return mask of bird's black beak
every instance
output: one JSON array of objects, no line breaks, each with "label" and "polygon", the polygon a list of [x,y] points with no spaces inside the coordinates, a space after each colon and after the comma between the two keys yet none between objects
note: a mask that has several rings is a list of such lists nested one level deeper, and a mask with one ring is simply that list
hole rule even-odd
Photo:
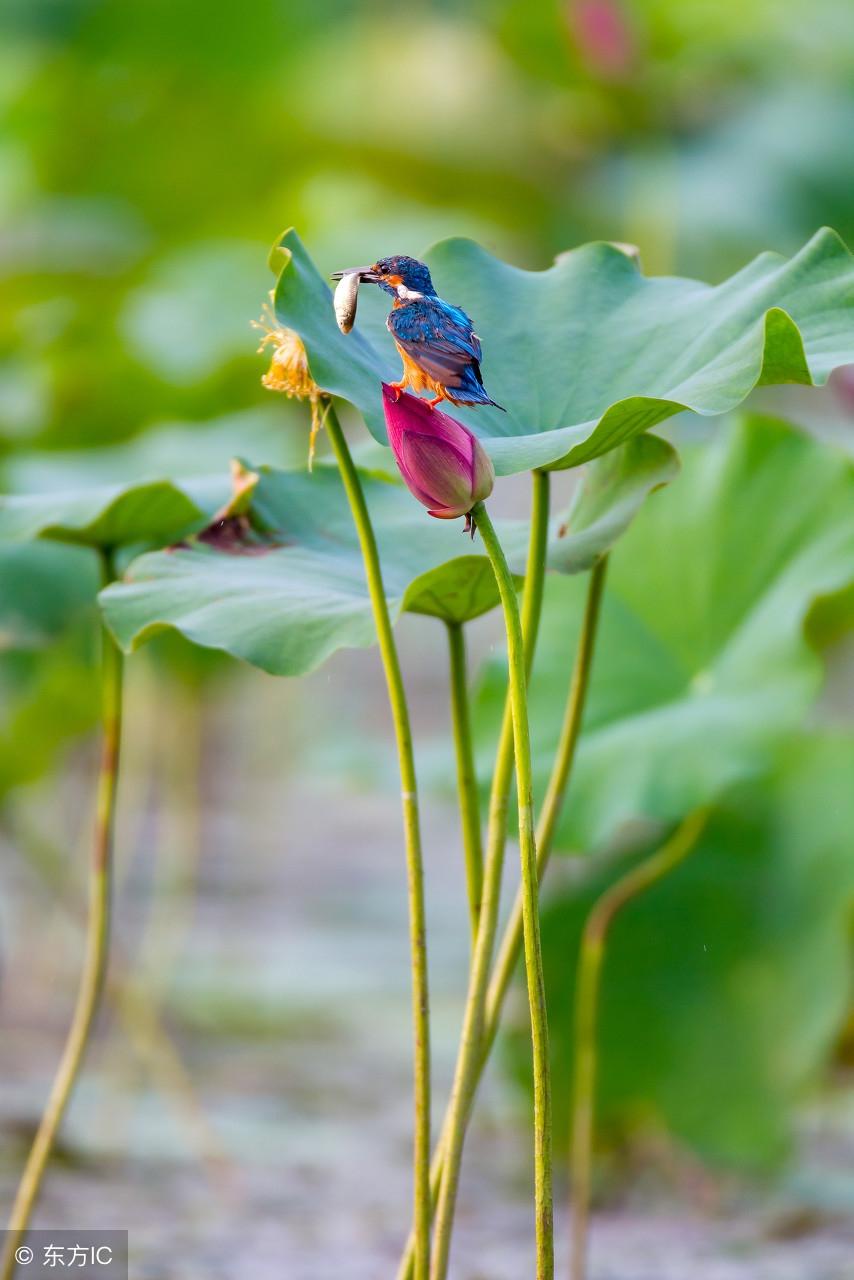
[{"label": "bird's black beak", "polygon": [[357,268],[349,268],[342,271],[338,271],[331,273],[331,279],[336,280],[340,280],[343,276],[351,274],[358,274],[361,283],[378,283],[380,277],[371,265]]}]

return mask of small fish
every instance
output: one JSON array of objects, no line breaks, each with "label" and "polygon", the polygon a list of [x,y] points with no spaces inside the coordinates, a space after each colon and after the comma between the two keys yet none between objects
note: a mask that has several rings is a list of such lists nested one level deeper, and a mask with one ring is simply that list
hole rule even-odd
[{"label": "small fish", "polygon": [[334,308],[337,322],[342,333],[346,334],[350,332],[355,321],[359,288],[361,277],[360,270],[342,274],[336,287],[334,295]]}]

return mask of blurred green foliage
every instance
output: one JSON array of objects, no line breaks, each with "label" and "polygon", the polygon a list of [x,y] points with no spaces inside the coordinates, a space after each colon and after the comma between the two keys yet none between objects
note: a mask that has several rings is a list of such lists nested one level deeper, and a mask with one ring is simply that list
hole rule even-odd
[{"label": "blurred green foliage", "polygon": [[[597,1100],[604,1142],[666,1131],[715,1163],[759,1171],[773,1166],[791,1148],[793,1107],[814,1084],[845,1019],[850,1000],[850,930],[854,875],[850,844],[854,805],[850,781],[854,760],[854,738],[849,734],[814,732],[781,740],[764,776],[721,797],[708,825],[686,863],[624,910],[611,929],[605,963],[599,1028],[600,1074]],[[555,1074],[556,1131],[560,1145],[567,1146],[572,1061],[572,1000],[581,928],[594,899],[627,864],[624,860],[585,880],[583,890],[559,886],[550,893],[542,923]],[[527,1026],[520,1026],[509,1043],[514,1070],[525,1080],[529,1055]]]},{"label": "blurred green foliage", "polygon": [[823,222],[850,236],[854,222],[846,157],[854,116],[854,11],[847,0],[723,0],[715,5],[687,5],[676,0],[479,0],[478,4],[260,0],[249,9],[218,0],[7,0],[0,12],[0,106],[6,123],[0,145],[0,433],[9,449],[24,441],[55,447],[122,439],[166,418],[196,421],[260,405],[248,325],[268,287],[264,251],[284,224],[297,224],[323,269],[389,252],[416,252],[443,235],[470,234],[521,265],[544,267],[555,253],[591,237],[638,242],[648,272],[671,271],[717,279],[763,248],[792,252]]},{"label": "blurred green foliage", "polygon": [[[745,776],[763,773],[780,737],[800,724],[820,692],[826,669],[803,632],[815,600],[833,595],[837,631],[852,628],[849,587],[854,577],[854,467],[846,458],[784,423],[755,416],[717,425],[712,438],[682,447],[683,475],[647,502],[612,554],[578,756],[557,836],[558,847],[583,853],[603,846],[629,821],[670,822],[715,799],[725,786]],[[557,742],[586,588],[582,579],[552,577],[548,582],[529,699],[536,778],[544,791]],[[486,777],[504,706],[506,663],[495,658],[484,670],[476,701],[478,754]]]},{"label": "blurred green foliage", "polygon": [[[854,563],[854,470],[845,458],[781,423],[750,417],[683,451],[683,476],[646,504],[611,556],[587,712],[556,843],[588,857],[580,890],[558,866],[545,888],[544,938],[560,1139],[566,1142],[572,1065],[572,1008],[580,932],[594,899],[625,870],[625,850],[651,852],[669,826],[701,806],[713,806],[713,817],[686,863],[620,913],[610,932],[601,1003],[599,1109],[609,1140],[665,1130],[714,1162],[755,1169],[773,1165],[789,1148],[793,1104],[804,1097],[845,1024],[851,997],[851,922],[854,905],[854,792],[850,783],[854,752],[850,723],[816,706],[828,668],[813,646],[851,630]],[[541,789],[549,773],[583,601],[578,580],[550,580],[531,687],[532,737]],[[481,687],[479,740],[485,761],[492,750],[504,702],[504,664],[491,662]],[[510,1043],[515,1070],[525,1081],[530,1055],[527,1022]]]},{"label": "blurred green foliage", "polygon": [[4,710],[0,730],[0,805],[15,787],[39,780],[57,764],[65,745],[91,729],[99,716],[100,697],[97,670],[95,595],[100,582],[95,558],[84,548],[53,544],[21,542],[0,544],[0,704]]}]

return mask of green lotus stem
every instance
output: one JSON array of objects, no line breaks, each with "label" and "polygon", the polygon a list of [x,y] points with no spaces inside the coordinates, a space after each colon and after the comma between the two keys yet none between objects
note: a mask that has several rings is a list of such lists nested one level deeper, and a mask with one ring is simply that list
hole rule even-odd
[{"label": "green lotus stem", "polygon": [[[562,726],[552,770],[541,810],[536,832],[539,879],[543,877],[552,849],[554,835],[569,781],[582,722],[593,659],[608,559],[604,556],[596,562],[590,574],[583,618]],[[484,1043],[484,1064],[488,1057],[497,1034],[503,1003],[520,955],[523,933],[522,891],[517,895],[503,935],[488,993]]]},{"label": "green lotus stem", "polygon": [[[200,1157],[209,1168],[212,1181],[222,1184],[232,1176],[230,1158],[219,1141],[196,1094],[192,1075],[161,1019],[157,1002],[147,984],[134,980],[130,958],[123,953],[116,939],[110,945],[110,967],[104,995],[114,1007],[123,1029],[141,1064],[148,1067],[154,1081],[173,1103],[198,1145]],[[69,921],[82,930],[86,928],[86,909],[71,900],[73,885],[66,857],[43,835],[0,816],[0,821],[10,841],[26,860],[27,866],[36,870],[47,888],[53,892]]]},{"label": "green lotus stem", "polygon": [[[590,575],[584,612],[557,750],[536,832],[540,879],[549,860],[554,833],[570,778],[576,745],[580,732],[592,666],[608,559],[604,555],[594,566]],[[482,1040],[470,1097],[472,1101],[495,1040],[506,995],[521,952],[523,935],[521,890],[517,896],[502,939],[494,972],[488,984]],[[544,554],[548,514],[548,473],[533,473],[535,483],[530,543],[523,598],[523,624],[529,669],[533,658],[542,597]],[[506,830],[506,806],[513,761],[511,716],[508,699],[494,778],[485,884],[490,881],[492,867],[500,885]],[[453,1104],[447,1109],[431,1165],[431,1192],[435,1204],[443,1176],[453,1112]],[[397,1274],[397,1280],[412,1280],[414,1237],[410,1235]]]},{"label": "green lotus stem", "polygon": [[[119,769],[122,710],[122,656],[110,633],[102,626],[101,678],[102,682],[102,749],[97,794],[95,826],[89,880],[89,901],[85,957],[78,995],[63,1054],[22,1175],[9,1220],[0,1275],[3,1280],[9,1280],[16,1268],[15,1252],[27,1230],[35,1206],[57,1134],[82,1066],[104,986],[109,948],[115,806]],[[105,586],[114,578],[112,553],[101,550],[102,579]]]},{"label": "green lotus stem", "polygon": [[514,581],[489,514],[483,502],[473,508],[472,518],[479,529],[494,571],[504,613],[508,648],[508,669],[513,725],[520,854],[524,952],[532,1039],[534,1096],[536,1273],[537,1280],[552,1280],[554,1273],[552,1169],[551,1096],[548,1027],[539,916],[539,881],[533,810],[533,781],[527,699],[527,670],[521,619]]},{"label": "green lotus stem", "polygon": [[457,782],[473,946],[476,941],[483,885],[483,856],[478,788],[473,745],[468,689],[466,643],[463,624],[450,621],[447,626],[452,717],[456,760]]},{"label": "green lotus stem", "polygon": [[[551,852],[552,841],[571,773],[575,749],[580,732],[593,658],[608,558],[604,555],[594,566],[590,575],[583,618],[557,751],[536,832],[540,880],[544,872]],[[517,895],[501,943],[494,971],[488,986],[482,1043],[472,1089],[473,1097],[497,1035],[504,1001],[521,952],[523,935],[521,890]],[[435,1203],[443,1174],[451,1115],[450,1107],[446,1113],[431,1165],[431,1191]],[[530,567],[536,556],[535,518],[532,522],[532,542],[523,601],[523,625],[530,664],[534,651],[529,637],[535,637],[536,629],[529,605],[528,583],[534,581]],[[508,773],[512,767],[512,725],[508,706],[499,761],[509,760]],[[414,1239],[411,1234],[399,1268],[397,1280],[411,1280]],[[487,858],[487,877],[494,858],[493,835],[497,833],[499,869],[503,853],[506,828],[493,828],[491,823],[490,848]],[[496,779],[502,770],[496,767]]]},{"label": "green lotus stem", "polygon": [[[479,928],[472,958],[462,1032],[451,1097],[430,1170],[432,1203],[438,1215],[441,1187],[444,1207],[436,1228],[435,1251],[442,1250],[447,1265],[465,1133],[483,1063],[481,1053],[487,989],[497,927],[506,840],[507,814],[514,758],[512,713],[509,692],[503,717],[490,796],[487,843]],[[542,606],[549,513],[550,473],[533,471],[531,519],[523,596],[522,621],[528,673],[532,664]],[[398,1280],[410,1280],[413,1274],[414,1234],[410,1234],[398,1271]]]},{"label": "green lotus stem", "polygon": [[429,1274],[431,1207],[430,1187],[431,1101],[429,1008],[423,869],[415,764],[408,706],[386,598],[376,540],[359,476],[333,405],[328,403],[325,421],[328,436],[334,452],[359,539],[395,731],[400,773],[408,884],[414,1036],[414,1083],[415,1105],[414,1145],[414,1229],[415,1237],[414,1280],[426,1280]]},{"label": "green lotus stem", "polygon": [[693,849],[708,819],[707,810],[699,810],[684,820],[668,841],[651,856],[626,873],[600,896],[590,911],[582,934],[576,988],[573,1053],[574,1075],[571,1114],[571,1137],[570,1166],[572,1196],[571,1207],[571,1280],[583,1280],[586,1274],[597,1063],[596,1041],[601,974],[608,933],[615,917],[624,907],[675,868]]}]

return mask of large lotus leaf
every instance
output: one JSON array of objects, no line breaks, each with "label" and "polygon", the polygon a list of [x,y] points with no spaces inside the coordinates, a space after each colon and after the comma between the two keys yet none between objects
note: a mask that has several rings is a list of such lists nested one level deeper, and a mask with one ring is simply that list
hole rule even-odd
[{"label": "large lotus leaf", "polygon": [[134,481],[123,484],[100,485],[22,495],[11,495],[0,498],[0,540],[24,541],[37,538],[109,548],[147,542],[165,542],[202,527],[229,497],[230,489],[227,477],[174,482],[169,480]]},{"label": "large lotus leaf", "polygon": [[304,466],[307,452],[307,431],[282,429],[289,416],[296,423],[306,418],[301,405],[268,395],[256,408],[224,415],[201,422],[171,422],[149,428],[133,438],[97,448],[16,450],[2,460],[3,491],[16,494],[77,492],[97,486],[124,485],[130,476],[134,482],[191,479],[199,475],[201,465],[206,475],[226,474],[230,460],[238,455],[249,455],[261,462],[286,468]]},{"label": "large lotus leaf", "polygon": [[[835,233],[823,229],[790,259],[766,252],[717,287],[688,279],[643,277],[632,258],[608,243],[592,243],[562,255],[548,271],[530,273],[502,263],[470,240],[444,240],[426,254],[438,293],[469,311],[483,345],[483,373],[490,395],[507,409],[454,410],[483,439],[500,475],[548,465],[574,466],[599,455],[686,407],[708,416],[731,410],[758,384],[777,382],[823,383],[833,368],[854,360],[854,261]],[[280,272],[274,298],[279,322],[298,331],[305,342],[314,379],[322,388],[350,400],[362,413],[376,439],[386,440],[378,381],[399,376],[400,364],[389,335],[377,331],[370,299],[351,334],[344,337],[336,327],[329,289],[294,231],[288,231],[270,260]]]},{"label": "large lotus leaf", "polygon": [[[792,1108],[829,1054],[845,1020],[850,994],[850,922],[854,891],[854,863],[850,835],[854,821],[854,738],[813,735],[785,745],[771,775],[725,796],[686,863],[622,911],[612,926],[604,967],[599,1032],[598,1132],[613,1139],[639,1129],[664,1128],[708,1158],[753,1169],[770,1164],[784,1154],[791,1134]],[[546,881],[543,934],[555,1074],[556,1136],[566,1142],[572,1055],[569,1033],[580,931],[593,900],[626,867],[611,861],[580,890]],[[516,1072],[524,1076],[531,1053],[524,1027],[511,1041]]]},{"label": "large lotus leaf", "polygon": [[[375,636],[359,546],[338,473],[321,467],[310,474],[263,468],[252,496],[251,516],[255,524],[269,531],[269,540],[246,545],[244,554],[227,554],[204,542],[142,557],[131,565],[125,579],[100,597],[110,626],[125,649],[132,649],[166,627],[176,630],[200,645],[221,649],[275,674],[299,674],[318,666],[339,647],[371,645]],[[493,574],[480,540],[463,541],[459,522],[432,521],[402,486],[363,472],[362,479],[379,545],[388,600],[393,616],[404,610],[463,623],[494,607],[498,600]],[[650,436],[589,467],[563,537],[557,540],[562,567],[570,573],[586,567],[617,538],[647,492],[675,474],[675,450]],[[522,522],[500,521],[499,530],[514,572],[523,569],[527,532]]]},{"label": "large lotus leaf", "polygon": [[[612,554],[582,737],[559,832],[561,846],[583,850],[609,838],[621,824],[635,818],[674,820],[745,775],[762,769],[778,736],[800,722],[821,684],[823,665],[804,639],[804,623],[813,601],[854,581],[854,469],[848,461],[783,424],[754,417],[729,426],[710,443],[687,451],[682,478],[647,504]],[[536,771],[541,788],[551,766],[583,605],[584,581],[550,576],[531,691],[531,718]],[[504,698],[504,664],[496,660],[487,668],[478,699],[478,742],[485,768],[491,755]]]},{"label": "large lotus leaf", "polygon": [[[251,517],[268,535],[226,549],[204,541],[139,558],[130,565],[124,580],[100,596],[107,620],[121,645],[130,651],[161,630],[171,627],[199,645],[223,650],[275,674],[297,675],[313,669],[340,647],[371,645],[375,635],[358,540],[338,472],[320,467],[312,474],[263,468],[252,498]],[[496,604],[496,591],[481,544],[463,541],[461,524],[431,520],[402,486],[364,475],[363,482],[379,544],[389,605],[396,616],[404,607],[457,619],[475,616]],[[515,564],[522,558],[525,530],[519,523],[503,528]]]}]

